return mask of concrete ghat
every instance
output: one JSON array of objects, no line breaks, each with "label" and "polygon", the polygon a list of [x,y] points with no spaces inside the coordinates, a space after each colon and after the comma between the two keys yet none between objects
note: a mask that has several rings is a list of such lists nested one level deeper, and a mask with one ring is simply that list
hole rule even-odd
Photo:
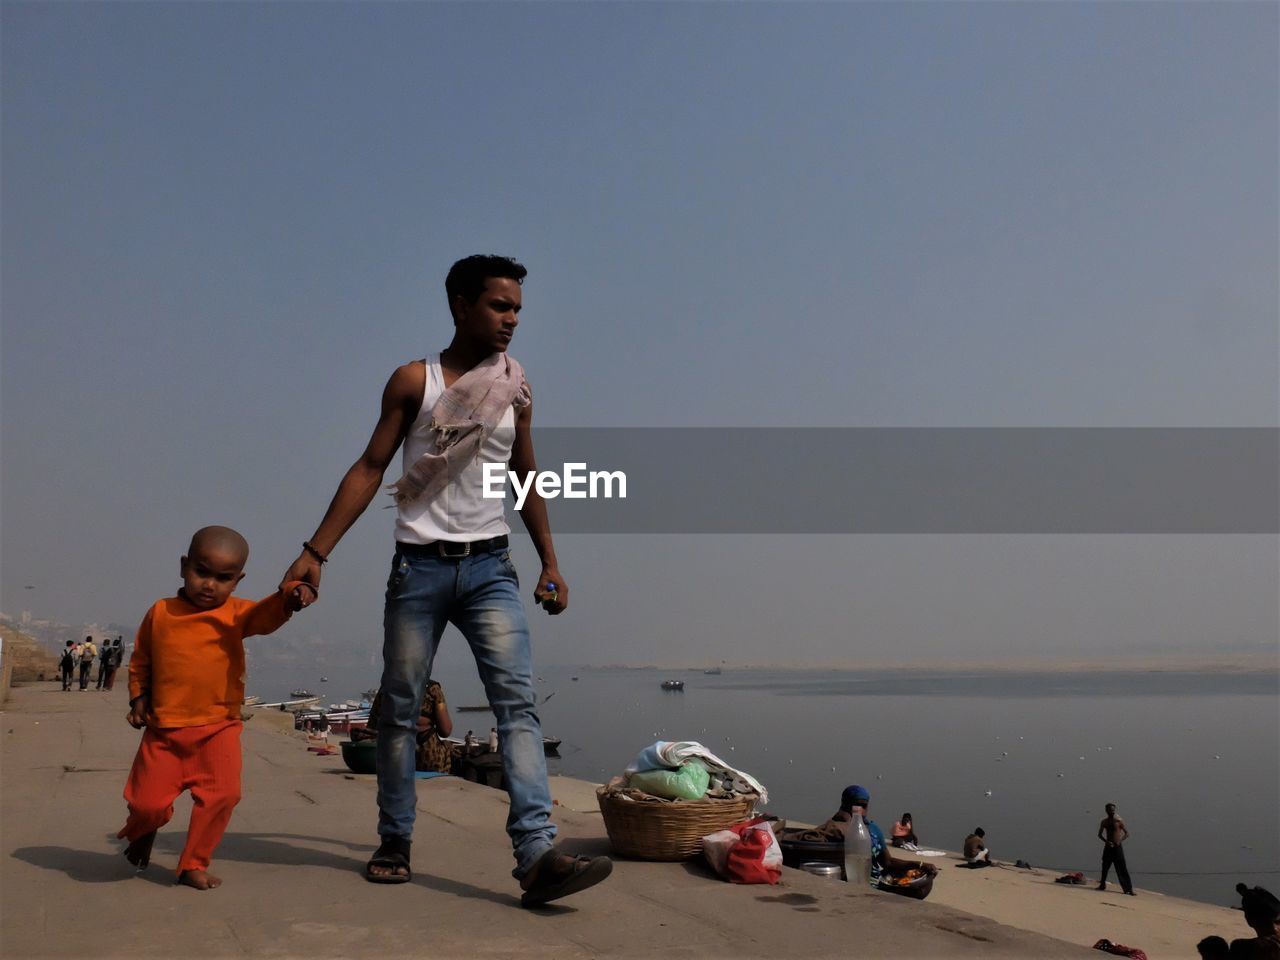
[{"label": "concrete ghat", "polygon": [[[307,754],[300,738],[266,710],[246,725],[244,795],[212,868],[225,886],[204,894],[171,883],[190,807],[183,797],[172,824],[160,833],[150,870],[135,876],[113,835],[125,818],[121,790],[139,736],[125,724],[127,692],[62,692],[56,683],[13,689],[2,716],[3,766],[0,954],[8,958],[166,957],[379,958],[390,956],[475,957],[972,957],[1081,958],[1101,956],[1081,946],[948,907],[936,896],[923,904],[787,870],[779,887],[737,886],[712,879],[700,865],[620,861],[607,884],[540,911],[521,910],[505,832],[506,794],[450,778],[421,782],[412,885],[371,886],[359,874],[375,840],[375,785],[371,777],[351,778],[339,758]],[[570,852],[607,852],[608,844],[589,783],[552,778],[563,845]],[[1121,938],[1100,927],[1082,936]],[[966,871],[945,870],[941,888]],[[1223,935],[1238,936],[1228,910]],[[1195,956],[1193,939],[1179,955]]]}]

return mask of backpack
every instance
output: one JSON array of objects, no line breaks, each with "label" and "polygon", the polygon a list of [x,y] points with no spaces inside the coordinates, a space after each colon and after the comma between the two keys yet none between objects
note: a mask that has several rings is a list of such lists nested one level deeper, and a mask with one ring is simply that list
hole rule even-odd
[{"label": "backpack", "polygon": [[71,648],[66,648],[63,652],[59,662],[60,668],[66,668],[72,666],[74,663],[74,658]]},{"label": "backpack", "polygon": [[86,645],[81,652],[80,658],[82,663],[91,662],[94,658],[94,653],[92,648]]}]

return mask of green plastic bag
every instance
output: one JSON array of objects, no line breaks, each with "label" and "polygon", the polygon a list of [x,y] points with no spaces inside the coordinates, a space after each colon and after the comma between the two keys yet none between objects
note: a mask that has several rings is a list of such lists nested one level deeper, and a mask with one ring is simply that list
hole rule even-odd
[{"label": "green plastic bag", "polygon": [[698,759],[691,759],[682,764],[679,768],[643,771],[630,774],[628,780],[628,786],[664,799],[682,799],[695,800],[703,798],[710,781],[709,772]]}]

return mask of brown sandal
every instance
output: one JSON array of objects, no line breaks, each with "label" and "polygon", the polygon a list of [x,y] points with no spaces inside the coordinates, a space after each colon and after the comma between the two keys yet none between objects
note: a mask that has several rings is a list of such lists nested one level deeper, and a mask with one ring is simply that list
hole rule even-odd
[{"label": "brown sandal", "polygon": [[556,867],[556,861],[561,855],[553,847],[537,861],[531,871],[534,879],[521,898],[521,907],[539,906],[589,888],[603,881],[612,873],[612,861],[606,856],[590,858],[578,856],[565,858],[569,861],[567,867]]},{"label": "brown sandal", "polygon": [[[371,883],[386,884],[397,884],[410,882],[412,878],[409,858],[411,841],[400,837],[389,836],[384,839],[365,867],[365,879]],[[405,873],[374,874],[371,868],[375,866],[394,871],[402,868]]]}]

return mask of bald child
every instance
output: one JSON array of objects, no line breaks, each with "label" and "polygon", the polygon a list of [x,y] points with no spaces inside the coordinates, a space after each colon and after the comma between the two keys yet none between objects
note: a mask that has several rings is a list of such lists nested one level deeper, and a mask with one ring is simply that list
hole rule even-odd
[{"label": "bald child", "polygon": [[241,791],[241,707],[244,699],[245,637],[274,633],[294,612],[314,601],[316,592],[307,584],[289,583],[276,593],[255,603],[231,595],[243,577],[250,548],[242,535],[228,527],[210,526],[195,532],[180,568],[183,583],[176,596],[158,600],[142,620],[129,666],[130,725],[145,729],[123,793],[130,813],[118,836],[129,842],[123,855],[140,870],[148,865],[157,830],[172,818],[174,800],[188,788],[194,801],[186,844],[177,865],[178,882],[202,890],[216,888],[222,881],[208,871],[212,855],[223,835]]}]

